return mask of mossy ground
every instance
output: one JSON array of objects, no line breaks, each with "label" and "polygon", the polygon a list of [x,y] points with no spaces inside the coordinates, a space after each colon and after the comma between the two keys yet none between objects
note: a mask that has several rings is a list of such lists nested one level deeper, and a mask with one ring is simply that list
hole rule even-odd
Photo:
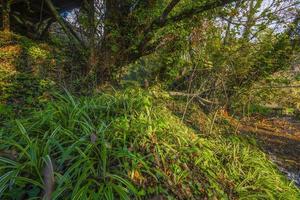
[{"label": "mossy ground", "polygon": [[50,45],[44,42],[34,41],[22,36],[11,33],[3,32],[0,31],[0,125],[4,118],[14,117],[22,114],[33,108],[40,107],[44,102],[49,100],[52,92],[63,85],[63,84],[68,82],[65,68],[70,59],[62,48],[58,48],[53,45]]}]

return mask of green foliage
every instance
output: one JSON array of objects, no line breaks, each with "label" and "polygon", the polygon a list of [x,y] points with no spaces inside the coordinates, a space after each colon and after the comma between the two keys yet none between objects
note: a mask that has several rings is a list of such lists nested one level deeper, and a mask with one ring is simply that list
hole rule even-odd
[{"label": "green foliage", "polygon": [[260,105],[250,105],[247,111],[247,114],[251,115],[252,114],[259,114],[265,116],[267,116],[271,114],[272,113],[272,109],[270,108],[265,107]]},{"label": "green foliage", "polygon": [[298,75],[297,73],[295,79],[298,81],[300,81],[300,72]]},{"label": "green foliage", "polygon": [[[13,111],[17,115],[23,114],[32,109],[41,107],[43,103],[49,100],[53,91],[59,87],[55,86],[61,86],[61,82],[64,82],[66,87],[73,89],[73,83],[70,79],[77,79],[78,72],[70,73],[71,68],[65,66],[66,64],[70,65],[72,58],[71,59],[61,46],[58,50],[58,48],[47,44],[34,41],[22,36],[11,33],[0,32],[0,104],[8,109]],[[77,65],[71,65],[76,69]],[[72,82],[69,87],[69,82]],[[1,116],[1,123],[3,118]]]},{"label": "green foliage", "polygon": [[267,78],[252,84],[252,86],[240,91],[233,99],[234,100],[231,104],[231,107],[238,113],[250,114],[251,115],[257,113],[265,115],[275,114],[276,115],[291,115],[296,114],[300,107],[299,85],[299,80],[297,80],[297,74],[290,70],[287,71],[283,70],[282,71],[275,73]]},{"label": "green foliage", "polygon": [[23,73],[19,73],[12,76],[7,77],[6,81],[7,85],[2,88],[0,101],[5,104],[13,106],[17,110],[24,110],[28,109],[37,108],[43,101],[47,100],[47,94],[50,94],[53,86],[53,82],[37,78],[30,74]]},{"label": "green foliage", "polygon": [[[300,199],[300,191],[284,177],[260,150],[250,142],[235,136],[218,135],[220,130],[235,131],[229,120],[225,119],[213,119],[210,124],[210,135],[206,138],[189,127],[166,107],[167,93],[153,90],[147,92],[129,85],[138,85],[161,84],[163,88],[181,90],[198,95],[202,106],[209,102],[239,111],[247,107],[247,112],[268,115],[272,111],[261,104],[264,99],[272,99],[275,95],[269,90],[257,90],[253,93],[251,87],[262,80],[273,82],[270,78],[274,73],[288,69],[295,52],[288,30],[278,34],[267,25],[272,21],[279,20],[278,16],[267,11],[258,16],[263,1],[259,0],[256,5],[246,2],[235,8],[227,7],[221,12],[229,21],[237,17],[247,19],[245,24],[233,24],[222,25],[225,21],[217,19],[212,6],[209,13],[189,17],[190,12],[216,1],[192,1],[183,0],[165,17],[161,14],[171,1],[140,1],[126,0],[107,3],[104,8],[97,8],[96,24],[102,27],[91,27],[89,20],[89,13],[80,9],[78,14],[79,18],[76,25],[82,32],[82,38],[90,38],[85,41],[96,54],[95,69],[90,69],[81,56],[87,57],[89,50],[74,51],[74,47],[65,36],[54,35],[52,42],[57,48],[13,34],[0,33],[0,199],[39,199],[48,194],[53,199],[152,199],[162,196],[170,199]],[[55,85],[66,86],[82,95],[83,93],[92,94],[96,82],[114,78],[119,80],[123,75],[128,89],[121,91],[112,91],[88,97],[75,97],[69,94],[56,96],[54,102],[49,102]],[[289,99],[285,98],[287,113],[297,112]],[[277,78],[277,84],[290,84],[289,79]],[[93,28],[100,29],[101,34],[89,36]],[[178,18],[171,18],[183,14],[182,20]],[[258,103],[251,98],[256,95]],[[255,21],[256,16],[264,19]],[[142,57],[137,63],[130,63]],[[29,114],[23,117],[24,110]],[[215,105],[209,105],[210,109]],[[280,4],[281,0],[275,1]]]},{"label": "green foliage", "polygon": [[[93,97],[74,98],[70,95],[58,96],[56,102],[50,103],[44,111],[33,113],[30,117],[17,121],[12,121],[0,130],[2,136],[0,142],[0,184],[1,198],[8,199],[40,198],[46,188],[55,183],[54,190],[50,192],[53,199],[146,199],[156,195],[160,195],[172,199],[191,199],[208,198],[227,199],[231,198],[254,199],[298,199],[300,191],[287,181],[275,168],[261,151],[235,136],[228,137],[202,138],[186,126],[166,108],[162,102],[155,100],[154,96],[158,99],[160,93],[156,91],[150,91],[153,95],[139,89],[128,89],[124,91],[106,93]],[[50,182],[53,175],[54,183]]]},{"label": "green foliage", "polygon": [[[285,26],[278,31],[272,23],[277,24],[279,27],[292,22],[284,17],[281,12],[271,12],[278,9],[285,13],[289,13],[296,9],[291,3],[280,0],[276,0],[271,6],[273,8],[265,8],[263,1],[247,1],[238,3],[227,6],[215,13],[211,11],[202,15],[195,16],[188,21],[183,21],[176,23],[171,23],[156,31],[151,41],[151,45],[158,41],[159,46],[152,55],[145,56],[137,62],[131,65],[127,69],[128,74],[125,77],[126,80],[136,80],[141,83],[146,79],[152,84],[159,84],[170,90],[180,90],[198,94],[202,97],[213,101],[217,101],[222,105],[233,110],[237,108],[237,104],[247,103],[240,101],[242,95],[247,96],[253,85],[266,79],[276,73],[290,69],[298,54],[298,48],[294,46],[290,34],[290,30]],[[195,2],[188,4],[187,1],[181,1],[175,8],[170,15],[170,17],[185,10],[198,6],[204,2]],[[290,5],[290,9],[286,9],[285,4]],[[216,14],[221,15],[220,19],[216,17]],[[155,13],[147,18],[155,17]],[[282,78],[282,84],[286,84]],[[265,96],[266,91],[261,96]]]},{"label": "green foliage", "polygon": [[4,104],[0,103],[0,125],[1,127],[3,123],[10,120],[14,118],[15,114],[14,116],[13,109],[11,107]]}]

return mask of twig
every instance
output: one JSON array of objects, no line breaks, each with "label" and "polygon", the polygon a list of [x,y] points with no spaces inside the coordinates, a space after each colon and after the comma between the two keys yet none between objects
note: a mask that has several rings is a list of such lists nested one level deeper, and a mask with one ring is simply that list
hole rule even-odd
[{"label": "twig", "polygon": [[300,88],[300,85],[291,85],[289,86],[271,86],[259,87],[255,87],[252,89],[258,89],[273,88]]},{"label": "twig", "polygon": [[218,102],[214,102],[207,99],[205,99],[201,97],[200,98],[201,93],[189,93],[177,92],[171,91],[170,90],[169,95],[174,96],[190,97],[196,97],[200,100],[206,103],[211,104],[219,104]]}]

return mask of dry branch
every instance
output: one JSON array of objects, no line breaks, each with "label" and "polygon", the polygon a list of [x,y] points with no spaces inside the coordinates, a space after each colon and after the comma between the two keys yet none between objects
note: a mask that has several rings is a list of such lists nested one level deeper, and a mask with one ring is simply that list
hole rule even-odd
[{"label": "dry branch", "polygon": [[168,93],[170,94],[168,95],[173,96],[189,97],[193,97],[196,98],[205,103],[212,104],[219,104],[218,102],[214,102],[207,99],[205,99],[201,97],[200,98],[201,93],[190,93],[176,92],[172,91]]}]

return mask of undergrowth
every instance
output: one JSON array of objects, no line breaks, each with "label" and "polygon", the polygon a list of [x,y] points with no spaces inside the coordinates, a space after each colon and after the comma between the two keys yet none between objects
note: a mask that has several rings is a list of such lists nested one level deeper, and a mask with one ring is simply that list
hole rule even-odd
[{"label": "undergrowth", "polygon": [[59,96],[57,100],[51,103],[42,111],[37,112],[24,119],[9,121],[0,130],[1,137],[0,144],[0,199],[7,199],[144,199],[153,199],[160,197],[167,199],[300,199],[300,191],[283,177],[274,166],[259,149],[236,136],[216,136],[212,138],[201,137],[193,130],[185,125],[164,105],[163,101],[158,101],[153,96],[157,96],[139,89],[128,89],[124,91],[118,91],[90,97],[75,98],[70,95]]}]

